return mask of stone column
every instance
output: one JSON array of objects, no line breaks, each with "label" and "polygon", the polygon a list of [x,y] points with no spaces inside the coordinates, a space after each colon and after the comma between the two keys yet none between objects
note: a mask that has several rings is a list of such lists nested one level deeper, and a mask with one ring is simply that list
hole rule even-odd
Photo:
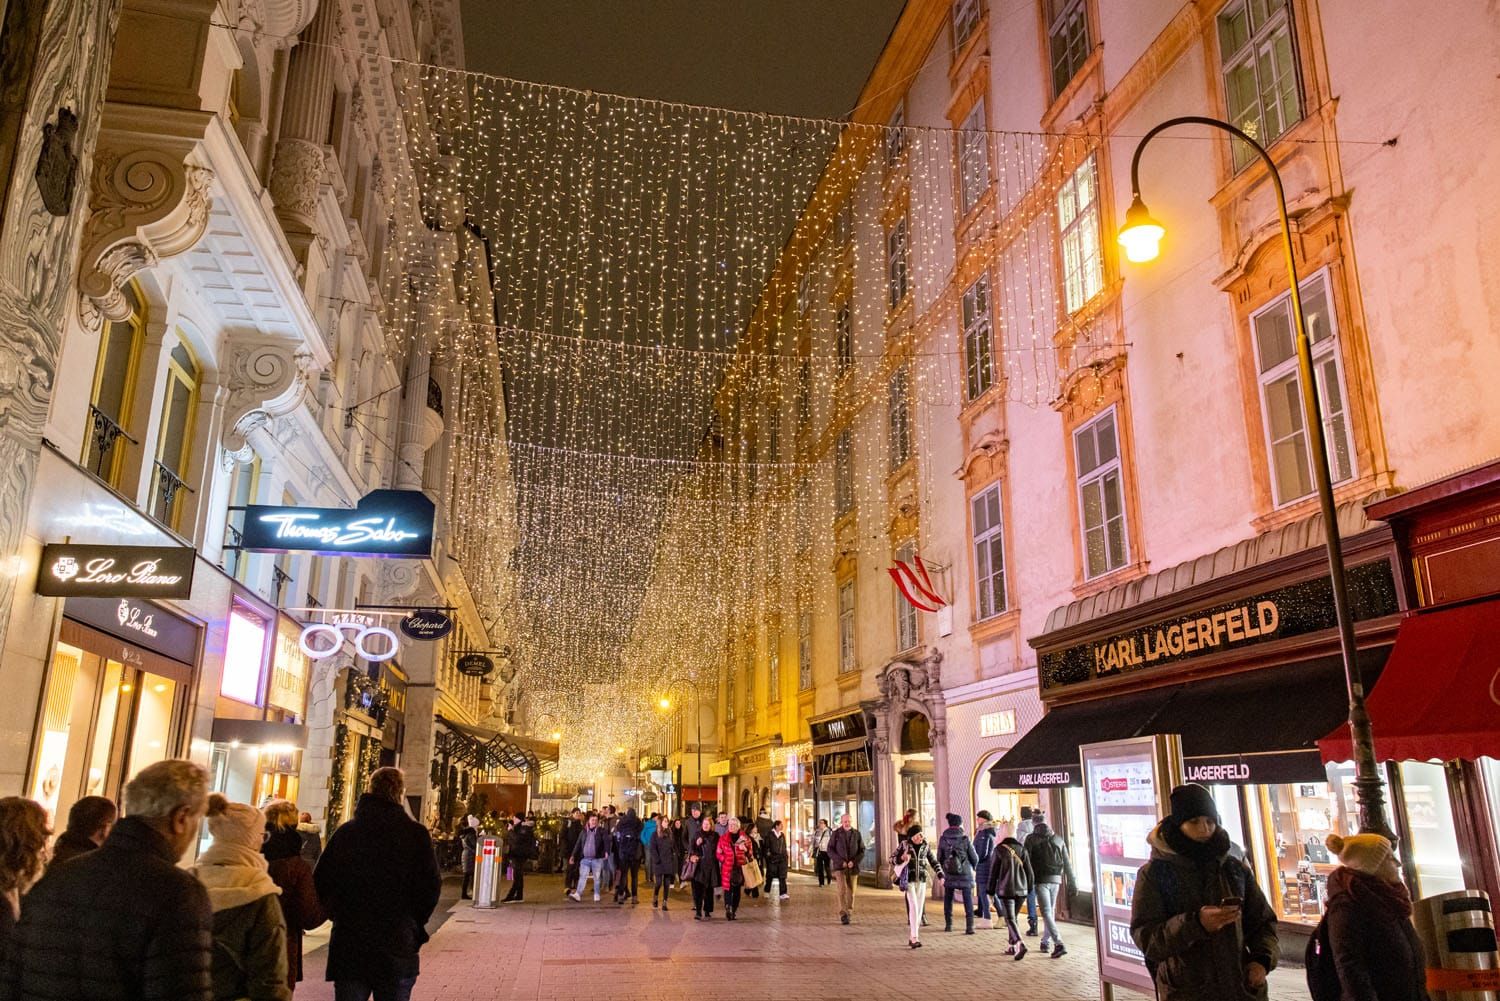
[{"label": "stone column", "polygon": [[948,753],[946,745],[946,706],[940,701],[932,706],[930,720],[930,740],[935,776],[935,796],[939,818],[948,811],[967,816],[968,812],[966,798],[961,804],[952,797],[951,780],[948,769]]},{"label": "stone column", "polygon": [[398,489],[422,489],[426,452],[435,438],[428,435],[427,384],[431,368],[431,343],[429,334],[439,310],[429,302],[423,301],[418,308],[417,333],[411,347],[404,383],[400,413],[399,434],[395,480]]},{"label": "stone column", "polygon": [[871,742],[873,755],[872,765],[875,779],[876,818],[875,837],[877,885],[883,888],[891,886],[891,869],[889,857],[895,846],[890,842],[895,818],[897,786],[891,754],[892,739],[888,704],[882,703],[874,709],[875,719],[875,733]]},{"label": "stone column", "polygon": [[315,234],[315,211],[325,166],[325,147],[332,115],[339,38],[338,3],[321,3],[301,42],[291,53],[279,134],[268,187],[275,202],[278,215],[298,260],[306,264],[307,251]]}]

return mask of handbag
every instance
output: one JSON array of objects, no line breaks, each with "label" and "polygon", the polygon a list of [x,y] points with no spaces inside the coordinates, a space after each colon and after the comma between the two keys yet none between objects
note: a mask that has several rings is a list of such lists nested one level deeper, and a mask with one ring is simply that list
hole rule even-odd
[{"label": "handbag", "polygon": [[1325,864],[1330,863],[1330,854],[1320,839],[1315,835],[1310,835],[1306,841],[1305,848],[1307,859],[1311,862]]},{"label": "handbag", "polygon": [[753,858],[746,861],[742,867],[745,889],[757,889],[763,882],[763,875],[759,863]]},{"label": "handbag", "polygon": [[680,880],[685,883],[692,880],[696,871],[697,863],[694,859],[690,858],[683,863],[680,875]]}]

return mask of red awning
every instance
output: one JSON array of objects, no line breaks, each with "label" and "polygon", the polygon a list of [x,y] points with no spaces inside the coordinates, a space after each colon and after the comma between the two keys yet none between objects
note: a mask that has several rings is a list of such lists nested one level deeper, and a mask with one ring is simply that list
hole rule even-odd
[{"label": "red awning", "polygon": [[[1474,760],[1482,756],[1500,757],[1500,599],[1445,609],[1409,613],[1400,625],[1396,644],[1379,680],[1367,700],[1379,760]],[[1349,727],[1345,724],[1317,742],[1324,762],[1347,761],[1353,758]]]}]

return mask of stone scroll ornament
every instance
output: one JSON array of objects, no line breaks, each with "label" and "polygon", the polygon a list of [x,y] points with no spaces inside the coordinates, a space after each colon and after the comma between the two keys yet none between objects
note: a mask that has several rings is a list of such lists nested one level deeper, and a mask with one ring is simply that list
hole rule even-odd
[{"label": "stone scroll ornament", "polygon": [[919,611],[935,612],[949,603],[937,594],[935,587],[920,554],[915,554],[911,566],[900,560],[895,561],[896,565],[887,571],[895,582],[905,600]]}]

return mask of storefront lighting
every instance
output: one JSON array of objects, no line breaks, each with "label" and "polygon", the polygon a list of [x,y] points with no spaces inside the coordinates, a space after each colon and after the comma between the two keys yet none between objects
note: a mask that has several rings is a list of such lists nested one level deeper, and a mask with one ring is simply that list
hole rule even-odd
[{"label": "storefront lighting", "polygon": [[551,739],[554,741],[560,741],[562,734],[559,732],[554,731],[551,735]]},{"label": "storefront lighting", "polygon": [[159,683],[153,686],[153,692],[160,694],[165,692],[167,690],[167,686],[163,683]]},{"label": "storefront lighting", "polygon": [[129,693],[133,690],[133,686],[130,682],[125,682],[120,685],[120,691],[123,693]]}]

